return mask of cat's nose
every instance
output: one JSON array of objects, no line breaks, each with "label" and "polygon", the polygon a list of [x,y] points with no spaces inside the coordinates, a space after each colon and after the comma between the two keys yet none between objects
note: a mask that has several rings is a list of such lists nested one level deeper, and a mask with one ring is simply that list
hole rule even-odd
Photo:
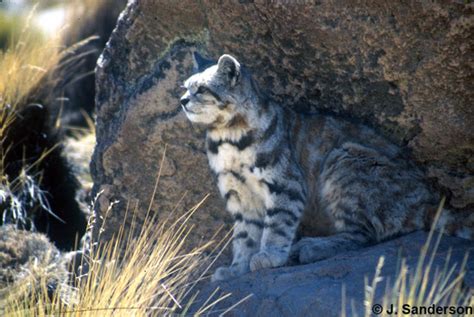
[{"label": "cat's nose", "polygon": [[186,106],[186,105],[189,101],[189,98],[181,98],[180,101],[181,105]]}]

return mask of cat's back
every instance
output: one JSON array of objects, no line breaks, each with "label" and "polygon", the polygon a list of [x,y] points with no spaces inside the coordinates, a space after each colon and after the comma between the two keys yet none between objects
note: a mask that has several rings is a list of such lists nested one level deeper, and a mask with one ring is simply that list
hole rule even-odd
[{"label": "cat's back", "polygon": [[433,205],[434,200],[424,180],[423,173],[408,160],[402,149],[380,135],[374,130],[364,125],[333,116],[323,115],[295,115],[289,130],[294,149],[293,154],[304,176],[310,199],[307,206],[307,214],[318,210],[319,216],[329,218],[327,222],[333,224],[336,231],[346,229],[351,224],[358,223],[360,227],[370,228],[366,234],[378,241],[406,229],[410,231],[422,227],[423,208]]},{"label": "cat's back", "polygon": [[321,168],[320,164],[326,160],[329,154],[335,150],[340,149],[350,144],[363,146],[374,155],[379,155],[395,161],[407,162],[404,158],[407,157],[400,148],[379,134],[373,129],[363,124],[351,121],[343,118],[330,115],[316,114],[313,115],[303,114],[286,115],[290,119],[289,125],[290,141],[293,145],[294,153],[297,160],[305,169],[316,169]]}]

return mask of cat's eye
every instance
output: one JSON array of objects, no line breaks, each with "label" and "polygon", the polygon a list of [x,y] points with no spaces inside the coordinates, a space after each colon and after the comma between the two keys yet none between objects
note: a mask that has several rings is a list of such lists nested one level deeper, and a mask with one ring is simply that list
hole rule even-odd
[{"label": "cat's eye", "polygon": [[208,90],[207,87],[203,86],[199,86],[196,92],[196,94],[202,94],[206,92]]}]

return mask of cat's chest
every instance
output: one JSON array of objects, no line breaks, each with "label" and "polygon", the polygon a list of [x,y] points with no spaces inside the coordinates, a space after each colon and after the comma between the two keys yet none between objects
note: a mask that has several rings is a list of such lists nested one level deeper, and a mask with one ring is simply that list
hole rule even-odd
[{"label": "cat's chest", "polygon": [[[267,202],[269,198],[268,188],[263,181],[262,173],[258,169],[254,169],[256,154],[254,148],[248,148],[240,151],[230,145],[222,144],[217,153],[208,153],[209,163],[211,168],[217,176],[217,183],[221,196],[227,199],[227,206],[230,211],[234,210],[239,210],[243,208],[249,210],[262,210]],[[239,198],[230,197],[232,194]]]},{"label": "cat's chest", "polygon": [[250,146],[246,148],[241,150],[231,144],[225,143],[219,145],[216,152],[212,152],[208,151],[207,155],[208,155],[209,164],[211,168],[214,172],[218,174],[222,172],[229,171],[239,172],[248,169],[255,164],[256,158],[256,151],[254,147]]}]

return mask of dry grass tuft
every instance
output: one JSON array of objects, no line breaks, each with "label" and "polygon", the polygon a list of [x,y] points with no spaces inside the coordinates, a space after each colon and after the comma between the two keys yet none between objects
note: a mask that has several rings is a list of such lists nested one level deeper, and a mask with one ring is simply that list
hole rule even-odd
[{"label": "dry grass tuft", "polygon": [[[67,257],[61,255],[57,248],[42,234],[18,230],[13,225],[5,225],[0,227],[0,311],[12,301],[20,301],[25,300],[35,293],[37,294],[45,291],[49,294],[55,291],[61,294],[60,297],[65,300],[73,298],[75,290],[67,283],[69,275]],[[44,287],[47,289],[37,289]]]},{"label": "dry grass tuft", "polygon": [[[90,253],[85,250],[78,271],[83,273],[76,276],[73,283],[77,295],[63,300],[60,290],[52,294],[48,290],[46,281],[39,281],[40,285],[36,287],[40,292],[18,295],[8,301],[3,313],[9,316],[47,316],[51,315],[70,316],[141,316],[146,315],[169,316],[179,314],[185,316],[192,302],[193,287],[201,280],[197,272],[205,272],[203,252],[212,242],[186,253],[182,251],[191,228],[186,222],[204,200],[171,224],[167,221],[159,223],[151,216],[147,216],[141,229],[135,228],[136,221],[132,221],[132,228],[127,228],[128,234],[124,234],[124,223],[115,237],[109,241],[92,246]],[[209,300],[197,314],[204,313],[213,307],[216,301]],[[90,223],[91,228],[96,224],[93,218]],[[139,231],[138,236],[132,233]],[[110,206],[109,211],[114,207]]]}]

